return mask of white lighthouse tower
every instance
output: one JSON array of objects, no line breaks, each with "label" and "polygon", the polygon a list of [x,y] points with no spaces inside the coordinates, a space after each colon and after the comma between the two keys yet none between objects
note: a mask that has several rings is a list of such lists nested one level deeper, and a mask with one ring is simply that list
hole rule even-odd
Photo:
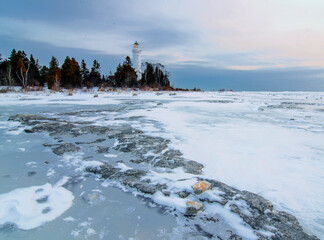
[{"label": "white lighthouse tower", "polygon": [[137,76],[137,80],[140,80],[141,78],[142,73],[141,68],[141,50],[137,41],[136,41],[133,46],[133,57],[132,62],[133,60],[133,65],[135,69]]}]

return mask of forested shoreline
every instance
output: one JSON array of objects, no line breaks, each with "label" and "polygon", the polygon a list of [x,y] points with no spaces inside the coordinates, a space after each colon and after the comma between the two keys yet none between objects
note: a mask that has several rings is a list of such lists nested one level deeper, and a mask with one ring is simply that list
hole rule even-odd
[{"label": "forested shoreline", "polygon": [[118,65],[114,74],[107,75],[101,74],[101,64],[94,58],[92,65],[89,69],[84,59],[82,59],[80,64],[74,57],[67,56],[61,66],[58,60],[54,55],[49,62],[48,66],[39,64],[39,60],[34,58],[33,54],[27,55],[25,51],[13,49],[10,55],[7,59],[3,59],[0,52],[0,85],[9,87],[20,86],[24,89],[28,87],[37,87],[41,88],[46,87],[50,89],[57,90],[64,88],[68,89],[75,88],[109,87],[134,88],[146,89],[151,88],[159,90],[174,90],[170,85],[169,77],[170,75],[162,64],[158,63],[151,63],[145,62],[144,69],[141,79],[138,80],[135,70],[132,66],[132,62],[129,56],[126,57],[124,62]]}]

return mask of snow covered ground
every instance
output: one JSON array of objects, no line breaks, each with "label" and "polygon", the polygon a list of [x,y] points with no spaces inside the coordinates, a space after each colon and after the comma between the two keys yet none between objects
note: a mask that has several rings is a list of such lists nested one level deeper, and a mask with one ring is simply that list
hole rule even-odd
[{"label": "snow covered ground", "polygon": [[[216,179],[241,190],[247,190],[258,194],[273,202],[276,208],[289,212],[296,216],[306,230],[324,239],[324,109],[324,93],[294,92],[222,92],[182,92],[172,96],[165,92],[161,95],[157,95],[153,92],[141,92],[134,95],[133,92],[101,93],[97,99],[93,97],[94,93],[74,93],[72,97],[64,93],[47,93],[31,92],[26,94],[20,93],[9,93],[0,95],[0,109],[8,115],[15,115],[15,106],[43,106],[46,112],[46,106],[65,105],[69,107],[74,106],[93,106],[109,104],[118,106],[135,102],[141,105],[141,109],[131,109],[121,115],[112,113],[115,119],[129,117],[134,119],[131,123],[133,127],[140,129],[146,134],[163,137],[171,140],[171,146],[175,149],[180,150],[186,158],[202,163],[205,167],[203,174],[208,178]],[[97,125],[105,125],[122,124],[124,120],[110,120],[101,115],[85,116],[83,120],[95,121]],[[35,187],[5,191],[0,190],[0,203],[4,199],[13,198],[15,191],[17,202],[23,192],[31,192]],[[43,186],[50,195],[62,190],[60,185],[53,187],[49,184]],[[74,196],[66,189],[69,198],[61,207],[65,212]],[[15,127],[15,122],[0,121],[0,128]],[[22,134],[23,129],[19,128],[5,133],[9,136]],[[29,151],[27,147],[23,146],[16,149],[22,154]],[[113,154],[106,154],[107,159],[118,156]],[[71,116],[69,120],[79,121],[77,117]],[[48,177],[56,172],[52,169]],[[120,164],[127,171],[128,166]]]}]

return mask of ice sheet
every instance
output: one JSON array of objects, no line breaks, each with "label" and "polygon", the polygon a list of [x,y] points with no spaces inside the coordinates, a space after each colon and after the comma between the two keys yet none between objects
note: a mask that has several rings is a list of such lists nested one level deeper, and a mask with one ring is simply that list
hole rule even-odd
[{"label": "ice sheet", "polygon": [[130,112],[124,116],[143,116],[160,124],[161,133],[157,133],[148,129],[146,133],[156,136],[163,136],[171,139],[171,146],[181,151],[186,158],[205,164],[204,177],[216,179],[242,190],[247,190],[259,194],[273,202],[277,208],[290,212],[298,218],[303,225],[305,229],[320,236],[324,236],[324,228],[322,224],[324,220],[324,193],[322,189],[324,185],[324,161],[324,123],[324,93],[227,93],[223,94],[215,93],[194,94],[180,95],[177,100],[164,103],[163,107],[153,108],[149,112],[144,109]]},{"label": "ice sheet", "polygon": [[73,194],[62,186],[65,181],[64,179],[54,186],[48,183],[40,186],[34,186],[26,188],[18,188],[8,193],[0,194],[0,225],[13,224],[19,228],[25,230],[33,229],[55,219],[64,213],[68,209],[71,207],[74,198]]}]

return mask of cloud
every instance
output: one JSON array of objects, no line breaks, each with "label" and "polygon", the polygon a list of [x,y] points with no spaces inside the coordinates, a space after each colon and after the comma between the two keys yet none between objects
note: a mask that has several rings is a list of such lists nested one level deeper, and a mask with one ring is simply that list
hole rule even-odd
[{"label": "cloud", "polygon": [[174,65],[198,64],[231,69],[245,69],[276,68],[302,66],[317,66],[324,67],[324,2],[319,0],[308,1],[298,0],[249,0],[245,1],[235,0],[205,0],[197,1],[193,0],[165,1],[160,0],[152,1],[141,0],[133,1],[106,1],[102,0],[90,1],[42,1],[38,0],[27,4],[23,0],[8,3],[0,12],[0,35],[52,44],[59,47],[78,48],[94,51],[102,54],[131,55],[131,45],[135,40],[139,41],[143,49],[143,59],[152,60]]}]

